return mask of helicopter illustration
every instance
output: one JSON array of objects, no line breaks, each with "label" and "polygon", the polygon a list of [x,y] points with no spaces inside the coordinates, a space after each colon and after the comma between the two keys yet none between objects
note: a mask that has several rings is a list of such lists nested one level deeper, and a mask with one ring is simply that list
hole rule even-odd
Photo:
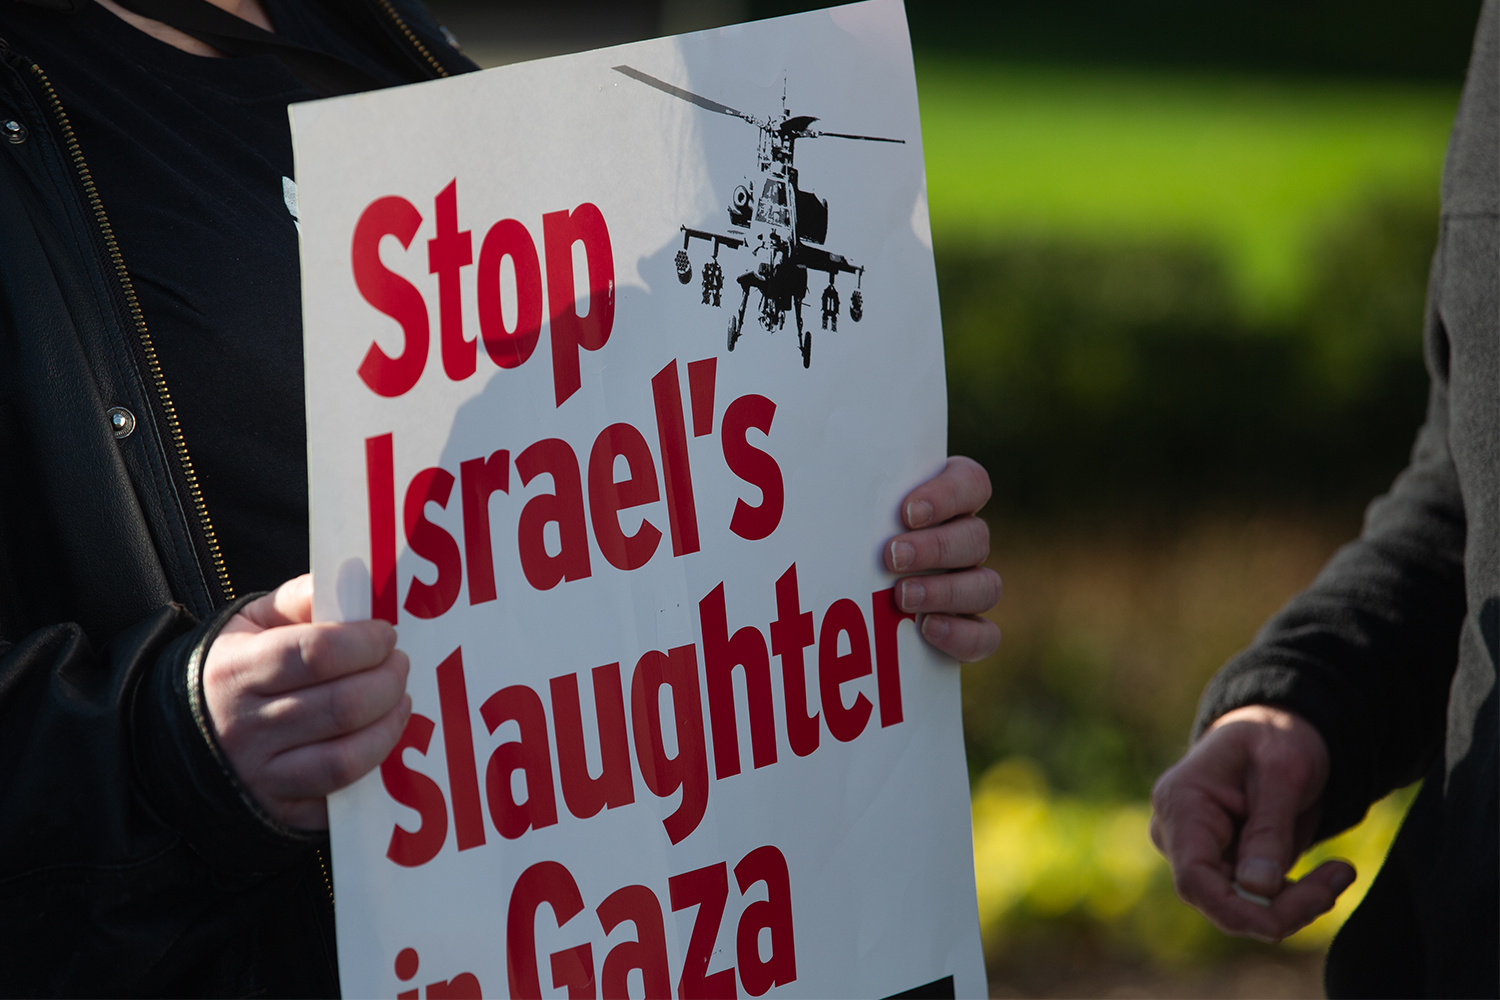
[{"label": "helicopter illustration", "polygon": [[702,304],[720,308],[725,274],[718,258],[721,247],[733,250],[748,246],[759,261],[736,279],[743,292],[738,310],[728,321],[727,347],[732,352],[741,334],[752,288],[761,294],[760,322],[769,332],[783,328],[788,310],[794,314],[803,366],[810,367],[812,331],[804,328],[802,312],[810,270],[828,273],[828,283],[821,295],[822,329],[836,331],[841,300],[834,281],[841,272],[855,275],[856,287],[850,297],[849,318],[858,323],[865,311],[861,286],[864,267],[824,248],[829,218],[828,201],[801,187],[793,161],[796,140],[828,137],[875,142],[905,144],[902,139],[815,130],[810,126],[819,119],[813,116],[792,116],[787,108],[784,86],[780,118],[764,118],[748,114],[648,75],[627,65],[613,67],[616,72],[706,110],[742,120],[760,129],[757,156],[759,183],[749,177],[734,190],[728,209],[729,234],[682,226],[683,246],[675,255],[676,274],[683,285],[691,282],[694,270],[688,252],[694,238],[712,243],[712,254],[701,270]]}]

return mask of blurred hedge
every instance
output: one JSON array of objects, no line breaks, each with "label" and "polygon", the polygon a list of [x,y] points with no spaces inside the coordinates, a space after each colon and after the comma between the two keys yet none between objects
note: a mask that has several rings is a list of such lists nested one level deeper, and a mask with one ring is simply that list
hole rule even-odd
[{"label": "blurred hedge", "polygon": [[[992,766],[975,786],[973,802],[976,886],[987,957],[1000,973],[1037,975],[1041,955],[1053,962],[1086,954],[1094,964],[1104,957],[1162,968],[1182,967],[1221,959],[1236,953],[1271,954],[1269,947],[1231,939],[1217,932],[1203,917],[1176,900],[1167,863],[1152,847],[1148,833],[1150,809],[1144,801],[1105,801],[1055,793],[1036,766],[1024,758],[1011,758]],[[1328,858],[1350,860],[1359,875],[1332,910],[1289,938],[1285,945],[1299,951],[1320,951],[1364,896],[1416,791],[1415,785],[1375,803],[1365,823],[1317,846],[1299,863],[1290,876],[1298,879]]]},{"label": "blurred hedge", "polygon": [[[1221,0],[1209,4],[1196,0],[1022,0],[925,0],[906,4],[912,39],[920,47],[979,54],[985,57],[1083,63],[1250,69],[1260,71],[1461,80],[1468,58],[1482,0],[1427,0],[1421,4],[1395,0]],[[748,0],[748,15],[757,19],[827,6],[826,0]]]},{"label": "blurred hedge", "polygon": [[1312,289],[1291,318],[1270,326],[1244,320],[1224,265],[1206,246],[1164,243],[1100,245],[1037,241],[976,244],[934,237],[945,328],[950,401],[950,447],[979,459],[993,471],[1000,510],[1042,516],[1081,510],[1142,511],[1165,515],[1210,504],[1344,505],[1361,502],[1385,487],[1402,464],[1426,402],[1420,337],[1426,276],[1436,234],[1437,207],[1421,198],[1377,197],[1327,230],[1315,249]]}]

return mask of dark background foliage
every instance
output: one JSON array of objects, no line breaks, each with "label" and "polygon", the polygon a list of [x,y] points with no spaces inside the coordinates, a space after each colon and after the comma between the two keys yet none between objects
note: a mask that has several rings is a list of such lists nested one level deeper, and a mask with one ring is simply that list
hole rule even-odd
[{"label": "dark background foliage", "polygon": [[1002,506],[1026,514],[1106,507],[1171,515],[1209,503],[1251,506],[1267,502],[1359,503],[1383,488],[1403,463],[1412,430],[1421,420],[1426,390],[1419,337],[1426,275],[1436,233],[1435,204],[1379,200],[1325,235],[1318,252],[1310,293],[1290,319],[1259,327],[1242,319],[1226,274],[1212,251],[1188,244],[1088,245],[1037,242],[937,248],[948,352],[951,446],[1004,473],[996,479]]},{"label": "dark background foliage", "polygon": [[[1462,80],[1481,0],[1262,0],[991,0],[914,0],[906,5],[914,45],[999,59],[1113,65]],[[747,13],[758,18],[823,7],[828,4],[751,0]]]}]

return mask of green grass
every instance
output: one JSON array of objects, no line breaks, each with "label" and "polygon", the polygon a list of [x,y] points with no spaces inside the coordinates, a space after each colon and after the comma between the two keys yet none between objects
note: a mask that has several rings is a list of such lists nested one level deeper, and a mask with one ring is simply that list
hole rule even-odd
[{"label": "green grass", "polygon": [[1293,309],[1305,292],[1306,263],[1316,235],[1368,197],[1380,194],[1436,199],[1444,150],[1458,95],[1453,88],[1420,85],[1266,79],[998,65],[919,54],[918,68],[932,223],[937,239],[946,244],[1017,237],[1074,240],[1097,245],[1156,238],[1200,242],[1224,258],[1242,304],[1251,316],[1277,316]]}]

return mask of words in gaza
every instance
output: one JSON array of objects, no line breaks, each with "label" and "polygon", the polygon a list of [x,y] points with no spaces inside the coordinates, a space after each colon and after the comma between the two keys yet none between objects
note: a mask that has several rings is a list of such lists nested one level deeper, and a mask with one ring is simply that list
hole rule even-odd
[{"label": "words in gaza", "polygon": [[[668,952],[660,889],[634,883],[607,893],[591,914],[573,874],[559,861],[533,863],[515,880],[506,909],[505,958],[508,994],[513,1000],[541,1000],[542,969],[548,969],[554,990],[566,989],[569,1000],[630,997],[630,980],[637,976],[645,997],[715,1000],[737,997],[736,977],[746,994],[757,996],[797,980],[791,877],[784,853],[771,844],[751,850],[732,869],[740,900],[731,909],[729,866],[724,862],[669,876],[666,896],[672,912],[697,910],[680,965]],[[480,1000],[486,992],[473,972],[462,972],[426,985],[427,1000]],[[545,964],[540,960],[536,929],[543,906],[550,908],[557,926],[569,939],[593,938],[549,953]],[[412,981],[420,967],[420,954],[410,946],[397,954],[393,968],[399,982]],[[733,922],[733,965],[716,946],[726,922]],[[418,1000],[422,990],[398,988],[397,1000]],[[672,966],[679,968],[675,995],[672,986]],[[633,928],[635,939],[622,936]]]}]

